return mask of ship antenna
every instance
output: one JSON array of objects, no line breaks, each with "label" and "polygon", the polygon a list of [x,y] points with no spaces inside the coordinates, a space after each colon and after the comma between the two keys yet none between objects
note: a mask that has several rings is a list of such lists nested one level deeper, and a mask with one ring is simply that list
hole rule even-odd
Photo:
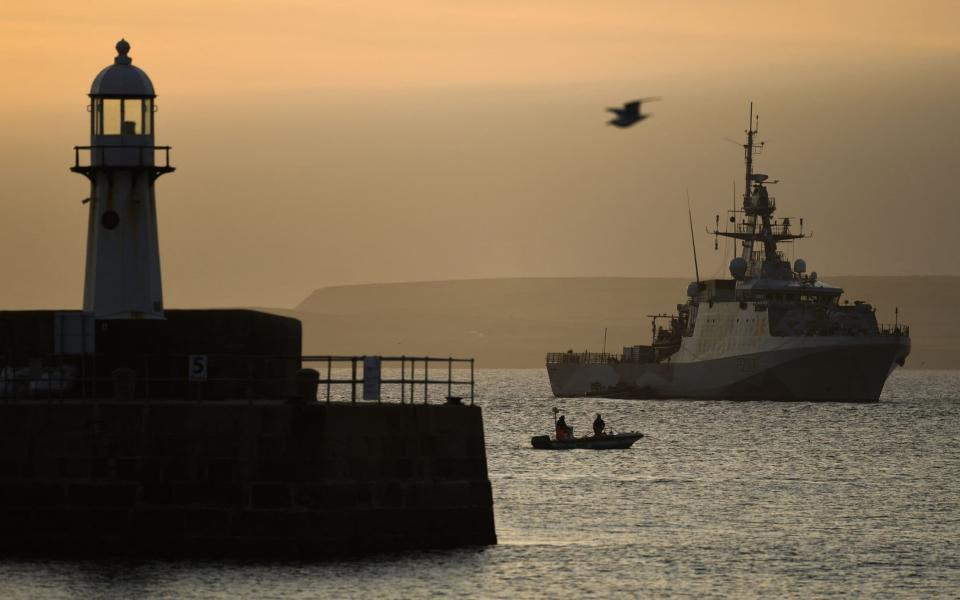
[{"label": "ship antenna", "polygon": [[732,183],[733,193],[733,210],[735,214],[737,207],[736,181],[734,179]]},{"label": "ship antenna", "polygon": [[754,120],[753,113],[753,103],[751,100],[750,105],[750,110],[748,122],[747,139],[747,144],[745,145],[746,163],[746,169],[744,197],[745,205],[749,202],[751,188],[753,143],[754,135],[756,131],[753,127]]},{"label": "ship antenna", "polygon": [[604,332],[602,354],[603,354],[607,353],[605,352],[607,337],[607,329],[605,326]]},{"label": "ship antenna", "polygon": [[686,194],[688,207],[688,213],[693,253],[696,281],[699,288],[700,282],[699,271],[693,227],[692,218],[692,212],[690,204],[689,190],[686,190]]},{"label": "ship antenna", "polygon": [[719,220],[719,214],[718,214],[716,215],[715,216],[715,228],[714,232],[715,240],[715,251],[719,250],[718,249],[718,242]]}]

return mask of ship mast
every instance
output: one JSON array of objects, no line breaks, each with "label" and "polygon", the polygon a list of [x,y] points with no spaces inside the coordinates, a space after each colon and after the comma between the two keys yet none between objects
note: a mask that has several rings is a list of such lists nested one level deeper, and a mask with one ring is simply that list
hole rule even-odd
[{"label": "ship mast", "polygon": [[[762,149],[763,143],[756,144],[754,140],[758,130],[758,114],[755,122],[753,111],[753,103],[751,101],[748,122],[748,128],[745,132],[747,136],[747,142],[743,145],[745,156],[745,181],[743,199],[743,206],[746,210],[751,204],[751,194],[753,179],[753,155],[755,150],[759,153]],[[750,264],[752,259],[757,220],[757,214],[748,211],[746,225],[751,233],[750,237],[742,239],[742,258]]]},{"label": "ship mast", "polygon": [[[735,260],[744,262],[737,277],[770,277],[779,279],[793,277],[792,270],[776,247],[779,242],[788,242],[805,237],[802,230],[796,234],[790,231],[791,223],[789,218],[776,219],[772,217],[776,209],[775,198],[769,195],[766,184],[776,184],[777,180],[769,181],[766,174],[754,173],[754,157],[762,151],[764,143],[755,141],[758,130],[758,116],[754,114],[751,101],[746,141],[743,145],[745,162],[745,181],[742,206],[740,210],[731,211],[730,221],[734,226],[723,231],[715,229],[712,234],[740,240],[742,244],[741,257]],[[758,240],[762,245],[762,250],[755,250],[755,244]]]}]

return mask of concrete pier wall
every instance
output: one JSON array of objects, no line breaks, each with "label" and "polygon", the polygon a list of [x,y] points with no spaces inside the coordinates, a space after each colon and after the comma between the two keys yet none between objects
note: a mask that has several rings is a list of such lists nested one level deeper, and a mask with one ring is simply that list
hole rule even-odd
[{"label": "concrete pier wall", "polygon": [[[114,396],[112,372],[118,368],[131,369],[135,374],[135,395],[140,398],[237,399],[286,398],[297,394],[295,378],[301,366],[301,324],[298,320],[250,310],[166,310],[166,319],[127,319],[97,320],[78,311],[0,311],[0,385],[0,397],[37,397],[25,379],[39,379],[43,371],[68,367],[77,379],[69,383],[67,395],[104,398]],[[207,356],[207,380],[200,383],[189,381],[189,358],[193,355]],[[19,370],[30,368],[30,373],[24,376]]]},{"label": "concrete pier wall", "polygon": [[321,403],[289,404],[273,400],[198,402],[172,401],[13,400],[0,402],[0,551],[9,554],[91,553],[125,555],[291,556],[340,555],[375,550],[496,544],[480,407],[473,406]]}]

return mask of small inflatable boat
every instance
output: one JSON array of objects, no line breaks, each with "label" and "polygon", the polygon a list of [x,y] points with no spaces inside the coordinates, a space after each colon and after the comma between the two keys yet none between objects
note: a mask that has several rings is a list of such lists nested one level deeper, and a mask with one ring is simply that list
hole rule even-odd
[{"label": "small inflatable boat", "polygon": [[643,433],[637,432],[603,434],[596,436],[586,436],[560,440],[544,435],[531,438],[533,449],[546,449],[561,450],[582,448],[583,449],[623,449],[630,448],[635,442],[643,437]]}]

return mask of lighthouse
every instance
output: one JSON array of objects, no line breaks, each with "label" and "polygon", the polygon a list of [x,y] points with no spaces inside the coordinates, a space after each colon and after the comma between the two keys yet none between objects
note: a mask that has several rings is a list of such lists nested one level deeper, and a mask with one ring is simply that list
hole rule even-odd
[{"label": "lighthouse", "polygon": [[83,307],[85,312],[97,319],[163,319],[164,315],[158,237],[155,184],[160,175],[174,171],[169,162],[169,146],[155,146],[155,92],[151,81],[145,72],[131,63],[129,43],[121,39],[116,45],[117,54],[112,65],[105,67],[94,79],[90,92],[90,146],[75,146],[75,164],[70,170],[85,175],[90,181],[89,211]]},{"label": "lighthouse", "polygon": [[[114,62],[97,75],[90,91],[90,144],[76,147],[72,169],[90,181],[84,310],[0,311],[0,554],[64,556],[230,557],[305,558],[388,550],[496,544],[494,517],[480,407],[454,402],[452,393],[467,381],[453,379],[454,358],[399,357],[406,380],[380,380],[380,357],[304,357],[300,320],[253,310],[164,308],[158,245],[155,182],[170,171],[169,148],[155,145],[155,93],[151,81],[129,58],[130,45],[121,39]],[[392,383],[410,391],[410,403],[356,403],[356,389]],[[438,379],[432,364],[430,384],[447,383],[448,404],[428,404],[427,366],[432,360],[447,365],[447,380]],[[422,402],[413,403],[414,365],[424,373]],[[326,402],[319,401],[320,372],[304,365],[326,363]],[[351,380],[332,378],[330,369],[346,360],[352,367]],[[334,402],[338,389],[347,389],[354,402]],[[396,448],[416,448],[398,462]],[[363,379],[358,379],[357,364],[365,366]]]}]

